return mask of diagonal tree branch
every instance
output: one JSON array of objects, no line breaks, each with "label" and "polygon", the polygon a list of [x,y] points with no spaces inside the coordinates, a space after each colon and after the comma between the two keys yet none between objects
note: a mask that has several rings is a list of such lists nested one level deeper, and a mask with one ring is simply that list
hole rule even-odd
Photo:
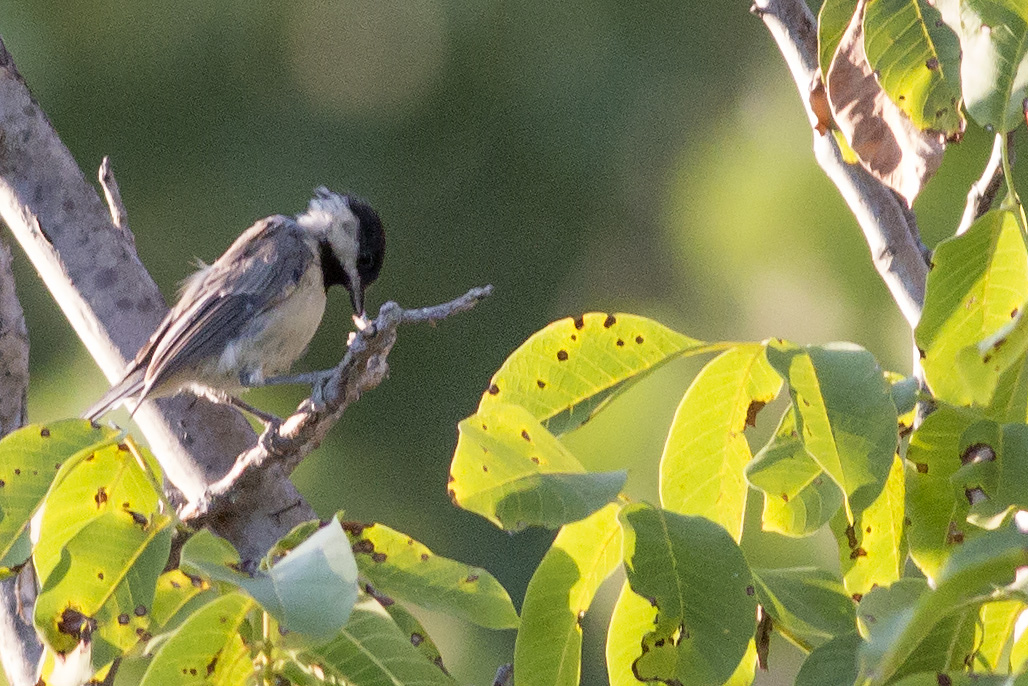
[{"label": "diagonal tree branch", "polygon": [[816,160],[831,181],[836,185],[864,233],[875,266],[912,330],[920,318],[928,269],[913,213],[906,210],[904,203],[894,192],[875,179],[860,166],[846,164],[832,134],[816,132],[819,126],[825,128],[815,112],[810,95],[820,80],[818,69],[816,25],[815,18],[803,0],[755,0],[752,11],[763,20],[787,63],[815,133],[813,137],[813,148]]},{"label": "diagonal tree branch", "polygon": [[249,482],[262,472],[270,469],[288,475],[311,452],[316,448],[349,406],[360,398],[361,394],[378,386],[385,378],[388,371],[387,358],[396,340],[399,324],[427,322],[433,324],[455,314],[469,310],[493,291],[491,285],[473,289],[459,298],[437,306],[408,310],[388,301],[369,325],[354,334],[344,358],[334,369],[312,375],[314,390],[312,397],[302,402],[295,413],[280,424],[271,426],[260,438],[257,445],[239,456],[234,465],[222,479],[211,485],[204,497],[194,501],[180,514],[184,520],[196,520],[217,511],[224,502],[231,502],[237,493],[249,491]]},{"label": "diagonal tree branch", "polygon": [[[29,353],[29,340],[22,309],[16,293],[9,248],[5,243],[0,243],[0,437],[21,427],[26,421],[26,402],[29,377],[28,363]],[[37,682],[37,668],[42,652],[42,647],[31,621],[31,615],[23,610],[31,608],[35,598],[34,571],[29,562],[17,574],[0,582],[0,664],[10,686],[31,686]]]},{"label": "diagonal tree branch", "polygon": [[[32,97],[0,39],[0,218],[9,226],[75,330],[109,379],[117,377],[167,311],[163,298],[137,256],[127,232],[116,227],[94,187],[88,183],[36,101]],[[167,475],[188,501],[199,497],[232,466],[235,457],[255,444],[256,437],[244,418],[231,408],[181,396],[145,404],[134,417]],[[260,558],[273,543],[296,524],[316,516],[288,480],[266,476],[212,520],[213,527],[237,547],[244,559]],[[299,503],[284,516],[272,516],[284,503]]]}]

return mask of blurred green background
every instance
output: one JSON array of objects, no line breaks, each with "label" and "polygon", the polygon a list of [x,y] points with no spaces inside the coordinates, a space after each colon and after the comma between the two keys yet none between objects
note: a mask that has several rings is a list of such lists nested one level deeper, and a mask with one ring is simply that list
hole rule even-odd
[{"label": "blurred green background", "polygon": [[[747,2],[582,0],[502,2],[447,0],[284,0],[69,1],[7,0],[0,16],[0,32],[26,81],[89,178],[110,154],[142,259],[169,298],[196,258],[212,261],[245,227],[266,214],[300,212],[317,184],[364,195],[387,223],[388,253],[382,277],[369,294],[370,311],[389,298],[405,306],[433,305],[484,283],[496,285],[495,295],[472,312],[436,327],[405,328],[391,358],[391,379],[352,407],[326,443],[293,475],[298,486],[323,516],[343,507],[351,518],[384,521],[449,556],[488,568],[506,585],[519,606],[530,575],[553,534],[532,531],[511,537],[449,504],[445,487],[458,421],[473,411],[490,375],[522,340],[552,320],[590,310],[629,311],[653,317],[696,338],[746,340],[780,335],[804,343],[847,339],[868,347],[887,368],[909,369],[910,334],[875,272],[857,225],[812,159],[810,128],[782,61],[761,22],[748,13]],[[682,361],[648,379],[568,442],[590,468],[629,468],[631,496],[654,500],[662,437],[697,364]],[[108,386],[23,259],[18,282],[32,338],[31,419],[39,421],[78,414]],[[989,136],[972,125],[916,206],[928,245],[953,233],[968,187],[988,158]],[[431,615],[429,624],[458,682],[483,685],[512,654],[513,634],[482,631]],[[830,538],[794,543],[750,532],[745,543],[753,565],[836,564]],[[298,369],[324,368],[339,360],[350,322],[346,296],[335,293],[321,332]],[[585,684],[606,684],[602,654],[603,627],[618,581],[608,584],[586,624]],[[790,647],[776,643],[766,683],[790,683],[799,657]],[[287,413],[303,395],[296,389],[247,396],[272,412]],[[778,419],[765,410],[759,429],[766,432]],[[758,527],[759,504],[753,499],[748,527]]]}]

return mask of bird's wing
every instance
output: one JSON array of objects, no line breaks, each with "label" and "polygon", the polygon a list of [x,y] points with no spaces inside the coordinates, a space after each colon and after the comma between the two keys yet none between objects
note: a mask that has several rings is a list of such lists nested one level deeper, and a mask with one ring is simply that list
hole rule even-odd
[{"label": "bird's wing", "polygon": [[275,216],[262,220],[248,230],[214,263],[190,279],[177,303],[152,341],[145,377],[145,392],[181,371],[196,365],[202,360],[221,355],[227,345],[257,316],[290,296],[315,256],[303,239],[302,230],[286,217]]}]

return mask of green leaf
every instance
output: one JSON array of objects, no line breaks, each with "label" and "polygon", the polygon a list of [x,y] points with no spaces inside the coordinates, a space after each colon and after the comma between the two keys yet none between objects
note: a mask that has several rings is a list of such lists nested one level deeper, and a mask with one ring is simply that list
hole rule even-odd
[{"label": "green leaf", "polygon": [[610,686],[637,686],[641,681],[635,677],[634,666],[641,655],[644,637],[652,631],[656,623],[658,610],[648,600],[633,592],[630,585],[626,579],[614,606],[608,628],[605,653]]},{"label": "green leaf", "polygon": [[26,556],[14,550],[20,536],[49,489],[61,466],[76,454],[116,440],[121,433],[110,429],[99,428],[84,420],[67,420],[47,425],[36,424],[27,426],[13,432],[0,441],[0,564],[10,567],[25,562]]},{"label": "green leaf", "polygon": [[360,572],[373,586],[376,592],[432,610],[443,612],[491,629],[517,628],[518,616],[506,591],[494,577],[486,571],[435,554],[425,546],[406,535],[380,524],[364,525],[353,523],[344,523]]},{"label": "green leaf", "polygon": [[246,591],[287,630],[305,635],[315,641],[323,641],[335,636],[345,624],[357,597],[357,568],[348,539],[336,517],[280,559],[268,570],[248,575],[239,571],[239,557],[232,547],[206,530],[199,531],[184,546],[181,553],[181,566],[185,571],[205,575],[216,581],[233,584]]},{"label": "green leaf", "polygon": [[797,675],[794,686],[853,686],[858,676],[858,651],[864,642],[858,634],[852,633],[835,638],[816,648],[808,655]]},{"label": "green leaf", "polygon": [[768,360],[788,384],[796,414],[797,432],[807,451],[817,463],[846,494],[847,515],[850,520],[874,501],[884,486],[898,442],[898,418],[889,387],[872,355],[860,347],[850,344],[835,344],[802,348],[778,341],[767,348]]},{"label": "green leaf", "polygon": [[428,661],[445,672],[441,652],[417,618],[403,606],[394,602],[383,602],[383,599],[376,597],[376,599],[410,643]]},{"label": "green leaf", "polygon": [[828,521],[843,504],[843,493],[806,450],[796,428],[796,409],[790,406],[786,411],[773,437],[745,468],[744,473],[749,483],[764,493],[762,524],[764,530],[791,536],[806,536],[812,534]]},{"label": "green leaf", "polygon": [[982,217],[964,234],[941,242],[935,250],[926,288],[925,306],[914,337],[922,356],[927,383],[937,399],[956,405],[970,404],[976,397],[961,374],[953,372],[967,364],[967,360],[958,365],[958,357],[965,348],[976,345],[1009,323],[1028,297],[1028,254],[1014,215],[1008,211],[992,211]]},{"label": "green leaf", "polygon": [[[33,551],[33,561],[39,578],[44,581],[61,559],[63,547],[81,530],[91,523],[114,513],[141,523],[150,521],[160,508],[160,497],[147,473],[143,471],[136,457],[125,442],[116,444],[105,442],[81,452],[64,464],[47,497],[40,524],[39,539]],[[141,456],[150,463],[152,470],[157,465],[149,451],[142,451]],[[112,442],[119,436],[108,433],[107,438]]]},{"label": "green leaf", "polygon": [[503,529],[515,531],[534,525],[556,528],[566,523],[583,519],[616,498],[626,479],[626,472],[586,473],[580,462],[524,408],[516,405],[493,404],[460,423],[458,443],[451,467],[450,494],[456,505],[481,515]]},{"label": "green leaf", "polygon": [[562,528],[533,575],[528,587],[522,609],[522,622],[515,646],[514,666],[516,686],[577,686],[580,678],[582,634],[581,622],[600,584],[620,565],[622,557],[622,533],[618,518],[619,506],[610,504],[584,520],[566,525]]},{"label": "green leaf", "polygon": [[807,650],[823,644],[834,637],[857,632],[853,601],[846,593],[839,578],[827,571],[812,567],[797,568],[753,570],[758,600],[773,619],[775,629]]},{"label": "green leaf", "polygon": [[961,72],[964,98],[969,114],[983,126],[991,126],[999,135],[1012,130],[1023,120],[1022,103],[1028,93],[1028,6],[1020,0],[963,0],[960,4],[960,38],[962,53]]},{"label": "green leaf", "polygon": [[1028,635],[1022,633],[1017,642],[1021,644],[1017,656],[1012,655],[1015,648],[1015,628],[1021,614],[1028,608],[1028,604],[1021,600],[1006,600],[988,603],[981,607],[974,644],[976,648],[974,655],[974,664],[976,671],[1007,673],[1021,671],[1024,654],[1024,644],[1028,642]]},{"label": "green leaf", "polygon": [[971,410],[941,404],[924,421],[912,435],[907,451],[906,474],[906,517],[910,522],[906,528],[907,541],[911,558],[926,577],[934,583],[947,557],[962,544],[982,531],[966,523],[970,505],[963,493],[958,495],[951,481],[952,477],[960,467],[960,441],[966,430],[980,419],[980,415]]},{"label": "green leaf", "polygon": [[[984,534],[966,542],[949,557],[939,574],[936,589],[927,591],[924,581],[912,579],[899,581],[887,590],[878,588],[865,596],[858,610],[858,618],[868,626],[871,638],[862,651],[861,670],[864,677],[881,684],[895,675],[927,639],[937,625],[955,612],[969,613],[971,622],[977,615],[977,607],[989,601],[1003,598],[995,592],[1014,580],[1016,569],[1028,565],[1028,537],[1014,522],[1002,529]],[[953,645],[953,639],[946,639],[945,645]],[[957,627],[957,635],[962,628],[962,620]],[[867,621],[867,615],[872,615],[873,621]],[[912,592],[919,585],[919,594]],[[973,639],[973,626],[969,633]]]},{"label": "green leaf", "polygon": [[818,16],[818,44],[819,66],[822,74],[827,74],[834,55],[850,21],[856,10],[858,0],[825,0],[821,6]]},{"label": "green leaf", "polygon": [[168,559],[172,530],[170,517],[157,514],[141,521],[127,512],[110,511],[90,521],[63,546],[60,561],[45,578],[34,609],[34,623],[49,647],[59,653],[71,652],[81,641],[90,643],[93,670],[102,667],[139,641],[141,633],[148,630],[156,582]]},{"label": "green leaf", "polygon": [[901,577],[907,556],[907,549],[904,538],[905,494],[904,462],[896,455],[885,486],[876,501],[857,516],[852,525],[842,516],[837,516],[833,519],[832,528],[839,544],[840,561],[846,592],[851,595],[867,593],[874,586],[888,586]]},{"label": "green leaf", "polygon": [[576,319],[568,318],[555,322],[533,335],[511,354],[494,376],[479,405],[480,413],[498,404],[520,405],[555,435],[561,435],[584,423],[614,397],[628,388],[630,384],[663,363],[682,356],[707,352],[718,348],[675,332],[654,321],[636,315],[588,313]]},{"label": "green leaf", "polygon": [[412,646],[408,638],[393,621],[389,614],[372,598],[365,596],[355,606],[349,622],[336,638],[324,645],[307,649],[298,655],[299,659],[309,665],[315,666],[329,683],[352,683],[361,686],[396,686],[402,684],[416,684],[420,686],[452,686],[456,683],[438,667],[432,664]]},{"label": "green leaf", "polygon": [[753,456],[743,430],[748,426],[755,426],[757,412],[776,396],[781,386],[781,379],[767,362],[763,344],[743,344],[724,352],[706,365],[691,384],[678,407],[665,445],[660,468],[660,495],[663,508],[679,513],[705,516],[726,528],[737,542],[741,538],[747,488],[742,470]]},{"label": "green leaf", "polygon": [[190,577],[177,568],[160,575],[157,581],[151,616],[151,629],[160,629],[166,631],[177,627],[182,621],[203,604],[210,601],[212,593],[210,584],[199,577]]},{"label": "green leaf", "polygon": [[975,402],[981,405],[988,405],[992,402],[1002,375],[1016,365],[1024,365],[1026,351],[1028,351],[1028,317],[1023,316],[1025,308],[1024,303],[1014,311],[1012,320],[997,331],[976,345],[969,346],[958,352],[956,360],[960,374]]},{"label": "green leaf", "polygon": [[253,601],[241,593],[230,593],[205,605],[190,616],[157,651],[145,673],[140,686],[200,685],[235,686],[247,683],[253,672],[253,664],[248,650],[239,636],[239,627],[253,607]]},{"label": "green leaf", "polygon": [[941,20],[939,12],[923,0],[875,0],[867,5],[864,21],[864,43],[868,62],[877,75],[879,83],[891,99],[908,117],[918,129],[938,131],[950,136],[958,134],[964,130],[965,124],[961,111],[960,68],[960,49],[957,37]]},{"label": "green leaf", "polygon": [[972,673],[961,671],[944,672],[932,671],[918,674],[914,674],[897,681],[891,682],[892,686],[937,686],[943,683],[949,686],[1011,686],[1012,682],[1007,676]]},{"label": "green leaf", "polygon": [[722,684],[735,672],[755,631],[756,602],[752,576],[740,549],[724,529],[705,518],[680,515],[639,504],[624,508],[619,515],[624,531],[624,555],[628,579],[634,593],[650,599],[658,611],[656,625],[643,639],[641,656],[633,664],[634,674],[643,680],[677,680],[684,684]]}]

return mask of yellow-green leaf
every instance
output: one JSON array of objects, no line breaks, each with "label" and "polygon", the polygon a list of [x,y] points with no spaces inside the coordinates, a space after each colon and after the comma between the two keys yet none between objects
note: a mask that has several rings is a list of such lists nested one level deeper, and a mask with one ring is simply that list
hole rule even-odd
[{"label": "yellow-green leaf", "polygon": [[476,414],[460,423],[458,443],[451,466],[450,493],[456,505],[481,515],[506,530],[519,530],[534,524],[554,528],[586,517],[617,497],[626,479],[626,472],[587,473],[578,460],[522,406],[495,403],[483,408]]},{"label": "yellow-green leaf", "polygon": [[684,355],[705,352],[717,348],[671,330],[650,319],[628,314],[588,313],[577,318],[562,319],[537,332],[512,353],[493,377],[478,406],[480,412],[499,404],[515,404],[523,407],[554,434],[559,435],[578,427],[633,381],[667,361]]},{"label": "yellow-green leaf", "polygon": [[757,412],[777,395],[783,382],[766,360],[764,344],[742,344],[721,354],[702,369],[685,394],[676,412],[665,446],[660,468],[660,486],[661,504],[666,509],[684,514],[702,515],[722,525],[738,542],[741,537],[747,489],[742,470],[752,456],[744,431],[747,426],[755,426]]},{"label": "yellow-green leaf", "polygon": [[581,622],[600,584],[620,565],[622,558],[622,531],[617,517],[620,507],[610,504],[584,520],[566,525],[560,531],[530,581],[522,609],[522,624],[517,636],[514,658],[515,686],[578,686],[580,677],[582,633]]}]

